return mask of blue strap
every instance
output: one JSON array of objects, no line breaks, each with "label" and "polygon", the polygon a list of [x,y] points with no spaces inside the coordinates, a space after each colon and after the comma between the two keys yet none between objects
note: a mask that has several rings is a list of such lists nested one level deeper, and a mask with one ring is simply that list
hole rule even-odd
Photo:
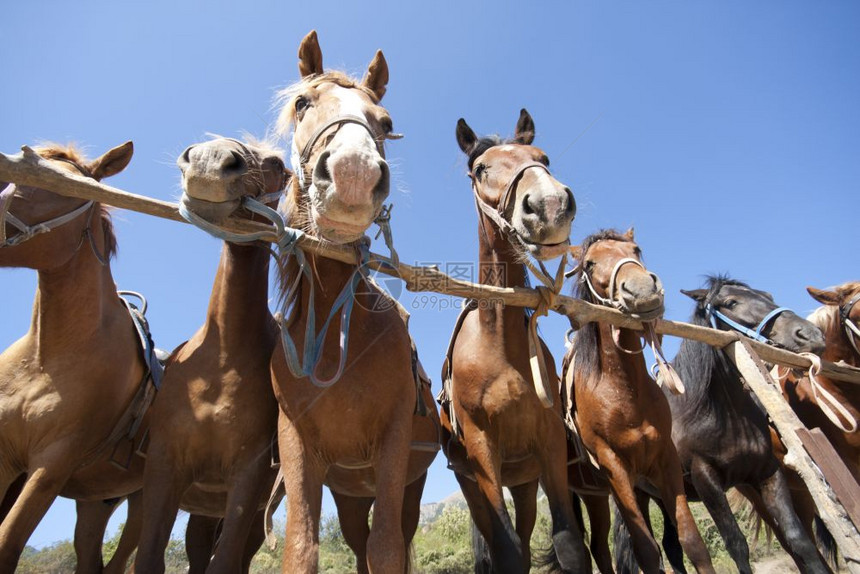
[{"label": "blue strap", "polygon": [[767,314],[757,326],[754,330],[747,327],[733,320],[724,314],[718,311],[709,303],[706,307],[706,312],[710,319],[713,328],[717,329],[719,328],[716,321],[718,319],[736,331],[741,333],[754,340],[764,343],[772,343],[772,341],[763,335],[762,332],[770,322],[782,313],[791,310],[785,307],[778,307]]}]

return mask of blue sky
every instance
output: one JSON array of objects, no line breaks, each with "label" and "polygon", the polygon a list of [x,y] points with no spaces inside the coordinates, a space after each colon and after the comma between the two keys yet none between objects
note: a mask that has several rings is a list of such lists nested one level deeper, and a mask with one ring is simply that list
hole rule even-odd
[{"label": "blue sky", "polygon": [[[40,140],[78,141],[94,156],[130,138],[136,143],[131,167],[108,183],[138,193],[172,201],[179,196],[177,154],[209,132],[235,137],[243,130],[262,136],[276,118],[271,106],[274,90],[297,81],[296,53],[299,41],[311,29],[318,29],[325,65],[361,75],[378,47],[384,51],[392,74],[384,102],[405,139],[387,145],[396,185],[393,228],[400,257],[409,263],[457,263],[477,260],[477,222],[462,155],[453,136],[457,118],[464,117],[477,133],[512,134],[520,108],[527,107],[536,122],[537,144],[549,154],[555,176],[572,187],[580,209],[572,234],[574,242],[602,227],[634,227],[648,266],[660,275],[667,290],[667,318],[686,319],[692,305],[677,289],[698,287],[705,273],[726,272],[774,293],[778,302],[803,313],[815,307],[803,288],[857,279],[857,199],[860,194],[860,5],[853,3],[749,2],[618,2],[611,7],[599,2],[379,2],[361,5],[336,2],[155,2],[14,2],[5,7],[0,27],[0,150],[8,154]],[[150,301],[149,317],[158,345],[171,350],[202,324],[220,244],[194,228],[126,212],[115,213],[120,255],[112,266],[119,288],[143,291]],[[457,311],[406,292],[400,300],[413,312],[412,329],[423,361],[438,391],[440,365]],[[28,329],[36,276],[31,270],[0,270],[0,348],[5,348]],[[72,536],[73,504],[57,503],[30,542],[37,545]],[[440,455],[430,474],[424,500],[437,501],[457,488]],[[542,331],[560,360],[566,320],[554,316],[543,321]]]}]

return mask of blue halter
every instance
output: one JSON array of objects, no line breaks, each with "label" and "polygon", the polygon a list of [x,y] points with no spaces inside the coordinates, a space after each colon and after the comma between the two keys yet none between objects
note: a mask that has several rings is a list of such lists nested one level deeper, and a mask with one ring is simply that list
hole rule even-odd
[{"label": "blue halter", "polygon": [[752,339],[762,343],[773,344],[771,340],[763,335],[762,332],[772,320],[782,313],[791,310],[785,307],[779,307],[773,310],[766,315],[754,330],[747,327],[733,320],[724,314],[718,311],[710,303],[705,306],[706,312],[714,329],[718,329],[717,319],[722,321],[734,330],[743,334]]}]

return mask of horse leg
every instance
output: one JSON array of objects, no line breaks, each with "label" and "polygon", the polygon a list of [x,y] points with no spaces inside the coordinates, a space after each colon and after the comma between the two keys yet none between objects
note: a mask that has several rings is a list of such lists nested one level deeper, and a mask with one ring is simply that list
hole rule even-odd
[{"label": "horse leg", "polygon": [[648,523],[640,510],[628,470],[617,456],[607,448],[603,448],[598,457],[599,465],[606,471],[614,498],[632,539],[633,552],[642,571],[646,573],[659,572],[661,559],[659,549],[656,542],[651,534]]},{"label": "horse leg", "polygon": [[[698,572],[715,572],[710,556],[689,508],[683,481],[680,461],[673,446],[669,442],[669,448],[660,465],[660,485],[661,501],[664,512],[664,516],[668,516],[670,524],[677,529],[678,539],[682,548]],[[676,553],[671,562],[674,566],[678,562],[683,563],[683,557],[679,561]]]},{"label": "horse leg", "polygon": [[769,513],[773,517],[776,531],[780,532],[787,544],[786,549],[795,557],[801,559],[797,564],[803,571],[822,574],[831,572],[819,555],[814,544],[803,528],[792,505],[790,495],[784,475],[778,468],[775,473],[760,483],[759,490],[763,502]]},{"label": "horse leg", "polygon": [[[542,449],[538,451],[542,472],[541,481],[548,500],[552,521],[552,542],[560,565],[565,572],[578,572],[591,571],[591,560],[585,544],[582,531],[574,513],[570,490],[568,489],[567,458],[567,440],[563,425],[559,424],[555,432],[549,432]],[[525,549],[530,542],[526,538],[522,543]]]},{"label": "horse leg", "polygon": [[670,514],[661,500],[655,499],[655,501],[662,514],[664,522],[664,529],[661,544],[668,560],[675,573],[680,574],[686,574],[687,571],[684,562],[684,555],[682,546],[679,539],[679,535],[676,523],[676,517]]},{"label": "horse leg", "polygon": [[404,495],[411,444],[412,412],[404,408],[400,416],[392,416],[390,423],[385,432],[375,458],[376,482],[376,497],[373,509],[373,518],[367,544],[367,562],[369,570],[377,574],[402,574],[406,567],[405,542],[402,529]]},{"label": "horse leg", "polygon": [[611,516],[608,495],[579,495],[586,507],[589,518],[591,531],[590,542],[590,551],[601,574],[613,574],[612,558],[608,541],[611,525]]},{"label": "horse leg", "polygon": [[471,444],[470,460],[475,476],[474,482],[468,477],[455,473],[457,479],[470,510],[474,523],[489,548],[490,559],[495,573],[519,573],[523,571],[523,558],[521,543],[506,508],[501,484],[500,467],[497,451],[485,442]]},{"label": "horse leg", "polygon": [[247,574],[250,572],[251,562],[264,543],[266,535],[265,530],[266,509],[260,509],[255,514],[249,534],[244,547],[242,559],[242,574]]},{"label": "horse leg", "polygon": [[694,459],[690,472],[690,480],[701,500],[711,515],[725,543],[727,550],[737,566],[740,574],[752,574],[749,558],[749,547],[743,534],[733,515],[725,494],[723,486],[715,469],[700,459]]},{"label": "horse leg", "polygon": [[265,493],[266,481],[262,479],[268,472],[268,458],[254,461],[230,481],[225,514],[221,531],[207,574],[220,574],[233,573],[241,571],[245,547],[261,500]]},{"label": "horse leg", "polygon": [[538,481],[534,480],[520,485],[509,487],[515,510],[515,529],[521,541],[524,567],[528,570],[531,565],[531,556],[530,541],[537,515],[537,497]]},{"label": "horse leg", "polygon": [[368,519],[371,508],[374,501],[374,497],[354,497],[331,491],[333,497],[335,501],[342,534],[347,544],[356,557],[356,569],[359,574],[367,574],[367,542],[370,531]]},{"label": "horse leg", "polygon": [[152,444],[149,450],[144,475],[143,506],[146,510],[143,515],[139,546],[134,565],[135,572],[150,574],[162,574],[166,568],[164,558],[173,525],[176,519],[182,495],[191,483],[191,477],[176,473],[181,468],[168,453]]},{"label": "horse leg", "polygon": [[187,522],[185,538],[185,548],[189,564],[189,574],[204,574],[211,560],[217,538],[218,528],[221,518],[190,514]]},{"label": "horse leg", "polygon": [[42,518],[69,478],[73,465],[61,461],[53,461],[50,467],[40,461],[34,461],[35,470],[29,474],[18,497],[0,526],[0,572],[14,572],[21,554],[29,538]]},{"label": "horse leg", "polygon": [[427,471],[418,478],[406,486],[404,493],[402,524],[406,556],[406,566],[404,572],[407,573],[411,571],[412,555],[412,542],[418,527],[420,519],[421,498],[422,496],[427,477]]},{"label": "horse leg", "polygon": [[319,528],[321,509],[323,481],[328,469],[316,454],[307,450],[296,428],[281,410],[279,414],[278,429],[278,441],[281,465],[284,475],[284,483],[287,500],[287,517],[285,533],[285,547],[282,557],[282,572],[314,574],[318,571],[319,553]]},{"label": "horse leg", "polygon": [[137,546],[142,524],[143,514],[143,493],[141,489],[127,496],[127,517],[115,552],[103,570],[103,574],[122,574],[126,572],[128,562]]},{"label": "horse leg", "polygon": [[83,573],[95,573],[102,572],[103,566],[102,544],[108,521],[115,510],[121,503],[121,498],[111,501],[76,501],[76,522],[74,534],[74,548],[77,559],[76,572]]}]

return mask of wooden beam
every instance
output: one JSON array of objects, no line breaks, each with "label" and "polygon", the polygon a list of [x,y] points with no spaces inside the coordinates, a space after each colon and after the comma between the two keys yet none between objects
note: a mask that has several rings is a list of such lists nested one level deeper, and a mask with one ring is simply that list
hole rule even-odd
[{"label": "wooden beam", "polygon": [[740,339],[724,348],[734,362],[747,384],[764,406],[788,451],[783,463],[796,471],[807,486],[822,519],[833,536],[845,560],[849,571],[853,573],[860,573],[860,534],[843,506],[839,501],[820,470],[814,463],[804,448],[798,433],[807,430],[783,398],[780,388],[773,380],[762,362],[746,339]]},{"label": "wooden beam", "polygon": [[[177,205],[124,191],[57,168],[39,156],[30,147],[24,146],[21,154],[10,156],[0,153],[0,180],[41,188],[62,195],[96,201],[117,207],[185,223],[178,212]],[[382,273],[403,279],[408,290],[416,292],[432,292],[481,300],[498,300],[507,305],[535,308],[543,301],[539,291],[527,288],[506,288],[472,283],[452,278],[434,267],[413,266],[401,262],[396,269],[385,263],[385,259],[373,254],[369,265]],[[577,324],[599,321],[630,329],[643,330],[641,322],[614,309],[590,304],[574,298],[558,294],[552,307],[554,311],[566,315]],[[738,333],[717,330],[675,321],[658,320],[654,328],[658,333],[700,341],[719,348],[732,344],[741,337]],[[351,264],[358,264],[357,254],[348,247],[332,244],[304,234],[298,242],[299,247],[305,251]],[[807,370],[812,366],[808,358],[754,341],[749,341],[755,351],[762,359],[772,363]],[[821,373],[832,379],[860,385],[860,369],[823,361]],[[277,241],[277,235],[273,226],[236,218],[228,218],[221,226],[228,231],[241,232],[269,231],[272,235],[264,239],[273,242]]]}]

